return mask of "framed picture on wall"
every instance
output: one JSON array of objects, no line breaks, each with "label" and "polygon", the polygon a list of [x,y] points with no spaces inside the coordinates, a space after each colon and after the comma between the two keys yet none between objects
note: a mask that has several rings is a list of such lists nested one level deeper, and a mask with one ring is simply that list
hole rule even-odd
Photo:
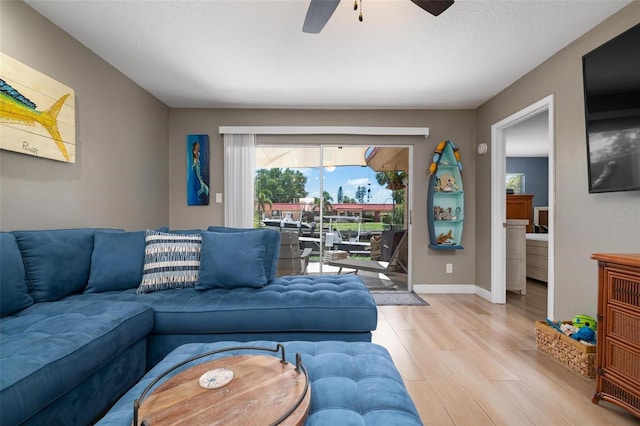
[{"label": "framed picture on wall", "polygon": [[73,89],[34,69],[0,52],[0,122],[0,149],[11,151],[38,157],[71,163],[75,163],[76,142],[75,127],[75,94]]},{"label": "framed picture on wall", "polygon": [[202,205],[209,205],[209,139],[208,135],[187,135],[187,202],[189,206]]}]

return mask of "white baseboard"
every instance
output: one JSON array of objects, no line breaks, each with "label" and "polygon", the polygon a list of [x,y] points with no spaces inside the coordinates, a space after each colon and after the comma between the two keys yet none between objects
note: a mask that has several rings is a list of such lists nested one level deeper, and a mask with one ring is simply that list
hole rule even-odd
[{"label": "white baseboard", "polygon": [[430,294],[476,294],[484,299],[491,301],[491,292],[487,290],[477,286],[474,284],[441,285],[436,284],[413,284],[413,291],[417,293]]},{"label": "white baseboard", "polygon": [[466,293],[464,294],[470,293],[471,294],[475,293],[475,285],[473,284],[442,285],[436,284],[413,284],[413,291],[417,293],[447,294]]},{"label": "white baseboard", "polygon": [[491,302],[491,291],[485,289],[477,286],[475,288],[475,294],[490,302]]}]

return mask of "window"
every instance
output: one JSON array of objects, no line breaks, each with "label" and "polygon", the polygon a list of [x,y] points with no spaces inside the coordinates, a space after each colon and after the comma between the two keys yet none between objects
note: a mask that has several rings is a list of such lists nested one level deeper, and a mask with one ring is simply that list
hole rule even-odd
[{"label": "window", "polygon": [[525,193],[525,173],[506,173],[506,188],[513,190],[515,194],[520,194]]}]

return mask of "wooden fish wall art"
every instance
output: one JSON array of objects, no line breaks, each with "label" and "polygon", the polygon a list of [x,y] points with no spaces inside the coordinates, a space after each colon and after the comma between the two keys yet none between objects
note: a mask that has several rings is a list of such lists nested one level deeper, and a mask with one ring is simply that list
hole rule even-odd
[{"label": "wooden fish wall art", "polygon": [[75,163],[75,95],[73,89],[39,72],[0,52],[0,148],[29,155],[71,163]]}]

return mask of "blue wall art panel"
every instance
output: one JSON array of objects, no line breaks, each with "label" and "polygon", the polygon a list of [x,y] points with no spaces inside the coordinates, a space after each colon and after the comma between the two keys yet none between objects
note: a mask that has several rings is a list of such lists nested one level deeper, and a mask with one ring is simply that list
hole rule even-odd
[{"label": "blue wall art panel", "polygon": [[210,177],[209,170],[209,139],[208,135],[187,135],[187,199],[188,205],[209,205],[209,181]]}]

